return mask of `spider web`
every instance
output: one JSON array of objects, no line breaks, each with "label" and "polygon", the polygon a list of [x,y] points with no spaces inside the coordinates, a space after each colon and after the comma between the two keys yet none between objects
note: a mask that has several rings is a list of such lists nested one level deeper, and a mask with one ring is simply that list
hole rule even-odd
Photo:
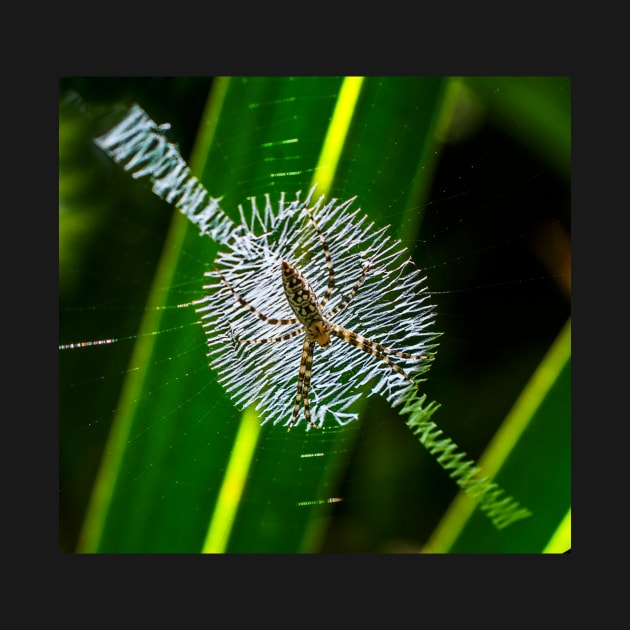
[{"label": "spider web", "polygon": [[[219,255],[216,262],[224,277],[247,302],[278,318],[291,317],[278,272],[282,260],[292,260],[312,282],[316,295],[323,295],[328,279],[321,240],[308,217],[312,215],[325,235],[332,253],[336,286],[326,310],[332,310],[346,298],[366,265],[371,266],[368,278],[348,306],[333,319],[349,330],[360,330],[362,334],[386,347],[399,348],[417,356],[428,356],[436,333],[432,329],[433,318],[424,281],[401,244],[386,236],[384,230],[376,230],[358,210],[350,211],[351,201],[324,203],[322,196],[314,203],[312,190],[306,199],[286,204],[284,198],[279,199],[279,211],[275,213],[268,196],[260,236],[250,230],[260,216],[256,200],[252,198],[252,218],[244,244]],[[238,345],[233,349],[230,339],[258,339],[281,334],[239,304],[218,272],[206,272],[211,281],[204,288],[208,293],[198,306],[210,348],[211,364],[220,374],[220,380],[242,408],[255,404],[263,421],[288,425],[295,395],[303,335],[275,344]],[[330,350],[316,353],[310,392],[312,421],[322,427],[332,416],[341,426],[358,417],[348,410],[359,397],[363,386],[369,385],[371,393],[383,394],[392,404],[398,403],[412,386],[384,363],[337,339]],[[422,360],[416,359],[407,361],[416,374]]]},{"label": "spider web", "polygon": [[[457,394],[457,388],[481,366],[492,361],[488,343],[489,331],[502,317],[517,328],[539,321],[529,308],[516,317],[502,313],[499,306],[485,302],[488,291],[502,294],[503,304],[512,299],[522,308],[534,295],[537,304],[546,300],[531,272],[522,270],[511,276],[496,275],[479,280],[469,275],[470,263],[503,251],[508,247],[525,243],[532,229],[530,224],[506,227],[506,218],[494,209],[507,197],[504,207],[514,207],[510,183],[496,184],[490,196],[486,191],[474,205],[475,215],[450,214],[456,203],[476,192],[468,171],[458,171],[453,179],[452,171],[443,189],[437,184],[432,198],[426,207],[426,228],[422,241],[408,241],[414,248],[414,259],[422,261],[422,274],[428,276],[430,289],[438,296],[438,328],[449,330],[449,340],[442,341],[439,357],[443,354],[447,365],[456,365],[458,356],[470,356],[475,358],[452,382],[450,394],[439,388],[449,378],[440,373],[439,361],[431,368],[438,373],[425,383],[433,399],[458,403],[466,394]],[[221,393],[210,384],[199,386],[210,370],[205,359],[206,343],[193,309],[177,309],[178,304],[193,304],[199,300],[200,279],[215,256],[209,249],[207,257],[184,241],[184,256],[197,271],[185,271],[173,280],[165,307],[149,304],[150,312],[161,316],[153,328],[148,324],[139,332],[126,320],[118,331],[110,327],[107,318],[119,311],[128,315],[135,308],[140,315],[144,309],[143,300],[151,286],[148,279],[128,279],[126,270],[134,267],[129,251],[129,243],[117,247],[117,264],[91,278],[99,281],[107,275],[115,282],[106,302],[100,297],[83,297],[83,305],[74,311],[85,327],[61,339],[66,342],[92,340],[136,338],[157,333],[159,340],[168,339],[170,331],[186,329],[192,332],[185,344],[169,348],[166,359],[156,357],[151,360],[156,373],[147,392],[140,395],[139,405],[177,387],[178,383],[190,383],[188,392],[163,405],[158,413],[148,417],[144,427],[137,427],[129,438],[132,450],[138,452],[151,445],[137,481],[126,481],[129,486],[150,478],[160,462],[172,462],[183,445],[197,454],[188,461],[188,472],[200,471],[208,452],[205,445],[210,441],[229,446],[232,434],[219,414]],[[361,423],[352,423],[345,428],[317,435],[313,431],[289,438],[302,444],[297,459],[291,457],[292,443],[287,442],[283,432],[265,432],[257,452],[258,466],[250,472],[254,476],[270,475],[294,504],[333,503],[337,498],[357,497],[356,488],[366,480],[372,496],[362,504],[359,514],[386,513],[390,515],[409,510],[411,505],[426,504],[430,494],[441,495],[442,505],[453,495],[450,482],[429,458],[418,463],[417,441],[408,440],[403,425],[398,432],[388,433],[384,406],[375,397]],[[135,371],[135,362],[107,358],[121,342],[105,347],[90,346],[65,353],[62,361],[78,363],[83,373],[62,381],[63,403],[78,407],[75,428],[64,431],[62,448],[65,452],[86,435],[105,444],[112,403],[97,411],[96,399],[103,396],[103,384],[112,385],[117,378]],[[252,194],[261,204],[265,193],[271,189],[270,205],[277,207],[282,189],[292,194],[301,189],[307,195],[308,187],[291,185],[291,176],[285,175],[280,187],[236,173],[238,195],[229,190],[222,202],[224,208],[235,208],[242,203],[246,216],[252,209],[242,200]],[[304,272],[320,297],[325,289],[327,276],[320,245],[306,218],[301,217],[307,244],[301,251],[295,247],[290,251],[300,261],[304,261]],[[337,285],[329,306],[333,307],[349,290],[368,257],[358,252],[348,252],[348,266],[338,266],[335,256],[344,247],[333,241],[330,245],[335,266]],[[290,316],[277,291],[270,295],[260,295],[261,287],[273,286],[271,264],[258,283],[238,285],[238,289],[270,315]],[[377,276],[370,275],[366,286],[337,321],[350,328],[367,326],[360,331],[365,335],[370,326],[385,329],[383,322],[367,322],[364,317],[374,293],[370,288]],[[202,513],[207,489],[193,486],[184,474],[169,479],[160,489],[165,505],[176,496],[188,496],[188,504]],[[299,337],[287,343],[286,351],[292,346],[292,360],[280,365],[266,354],[261,359],[280,376],[291,375],[286,385],[287,396],[281,395],[279,404],[291,410],[301,341]],[[393,385],[391,369],[353,348],[353,378],[358,387],[366,386],[355,376],[375,367],[384,392]],[[401,444],[412,453],[414,464],[411,469],[391,459],[393,473],[388,486],[375,476],[379,461],[390,439],[390,451],[400,452]],[[314,406],[321,404],[317,379],[328,379],[337,365],[333,352],[342,342],[337,339],[327,352],[316,352],[313,379]],[[300,481],[300,474],[306,479],[308,468],[327,458],[333,448],[339,451],[340,461],[331,463],[328,474],[317,493],[306,493],[307,483]],[[90,481],[94,464],[86,463],[86,453],[62,480],[62,495],[72,496],[77,479]],[[256,517],[269,529],[275,521],[273,511],[255,499],[246,499],[237,529],[249,518]],[[363,195],[369,197],[378,186],[365,171],[361,191],[350,185],[350,174],[343,174],[339,186],[345,194],[341,200],[360,194],[356,205],[367,208],[362,200]],[[400,188],[380,197],[378,225],[384,226],[396,207],[407,199],[408,190]],[[540,202],[544,197],[536,190],[538,169],[520,168],[515,184],[518,189],[530,191]],[[268,336],[269,328],[252,315],[247,325],[238,315],[235,332]],[[360,424],[361,434],[359,455],[341,487],[337,479],[354,447],[355,433]],[[369,136],[377,131],[370,122],[358,126],[358,136],[352,140],[365,151],[371,150]],[[237,353],[247,362],[258,364],[258,358],[250,352],[274,353],[278,351],[277,343],[264,348],[240,348]],[[320,89],[297,97],[296,106],[313,98],[333,104],[335,92]],[[465,405],[459,405],[463,411],[449,430],[450,434],[466,435],[466,425],[470,424]],[[217,462],[206,474],[208,488],[219,485],[225,465]],[[172,371],[172,364],[184,364],[190,356],[202,357],[193,373]],[[416,480],[424,476],[427,484],[420,489],[407,489],[396,480],[410,476]],[[480,241],[467,229],[479,221],[489,234]],[[377,514],[367,519],[384,533],[383,540],[392,535]],[[484,171],[486,155],[476,153],[468,165]],[[162,430],[173,416],[178,416],[177,429],[162,439]],[[402,331],[392,330],[386,344],[398,348]],[[529,356],[521,344],[517,349],[499,351],[503,359],[512,352],[518,357]],[[397,539],[413,538],[412,530],[401,526],[394,535]],[[542,237],[555,238],[552,224],[543,224],[539,231]],[[106,319],[94,328],[88,322],[92,313],[105,315]],[[470,297],[468,309],[458,310],[456,296]],[[270,144],[287,138],[275,135],[273,123],[268,123]],[[150,218],[172,212],[168,207],[158,206],[151,211]],[[86,408],[76,395],[83,392],[95,405]],[[85,367],[89,358],[79,353],[93,354],[96,365],[89,372]],[[266,104],[263,98],[251,103],[253,110],[263,110]],[[542,270],[540,274],[552,286],[555,273]],[[191,402],[205,400],[206,411],[200,412]],[[322,229],[330,228],[334,218],[322,217]],[[503,155],[504,134],[493,151]],[[127,225],[120,223],[116,232],[132,232]],[[475,418],[476,428],[467,430],[473,435],[483,429]],[[463,334],[466,326],[478,330],[476,335]],[[347,431],[345,442],[337,439],[339,430]],[[204,429],[209,424],[215,434],[209,439]],[[131,519],[129,528],[141,530],[136,520]],[[260,234],[262,230],[250,220],[251,227]],[[276,174],[288,173],[288,169],[277,169]],[[379,386],[370,382],[367,392]],[[453,347],[459,347],[459,355],[453,355]],[[92,445],[92,451],[98,454],[98,445]],[[182,543],[175,543],[174,548],[183,549]],[[474,455],[475,445],[466,448]],[[130,214],[135,203],[125,208]],[[70,317],[74,314],[68,309],[64,314]],[[270,253],[270,262],[278,262]],[[75,509],[81,519],[81,507]],[[350,417],[338,416],[343,422]],[[416,512],[415,531],[419,520]],[[121,403],[113,403],[114,411]]]}]

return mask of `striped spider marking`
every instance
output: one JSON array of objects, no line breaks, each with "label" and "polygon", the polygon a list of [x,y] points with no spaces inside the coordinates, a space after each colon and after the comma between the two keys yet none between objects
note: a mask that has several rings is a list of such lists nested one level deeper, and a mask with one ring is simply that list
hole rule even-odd
[{"label": "striped spider marking", "polygon": [[323,312],[335,285],[335,275],[329,248],[324,235],[311,215],[308,215],[319,237],[323,249],[328,270],[328,284],[323,297],[319,300],[309,283],[299,270],[284,259],[281,263],[282,283],[285,295],[295,317],[282,319],[270,318],[240,296],[218,268],[216,270],[237,301],[260,319],[268,324],[282,326],[300,323],[302,327],[284,335],[254,339],[233,339],[238,344],[254,344],[282,342],[304,333],[304,339],[298,376],[297,390],[288,431],[294,426],[302,403],[306,422],[313,428],[322,428],[310,419],[310,409],[309,390],[312,371],[314,345],[329,348],[333,336],[381,360],[404,378],[416,384],[408,373],[391,360],[391,356],[408,359],[427,360],[428,356],[418,356],[386,347],[331,321],[331,318],[346,308],[365,280],[370,268],[366,265],[353,287],[342,302],[327,312]]}]

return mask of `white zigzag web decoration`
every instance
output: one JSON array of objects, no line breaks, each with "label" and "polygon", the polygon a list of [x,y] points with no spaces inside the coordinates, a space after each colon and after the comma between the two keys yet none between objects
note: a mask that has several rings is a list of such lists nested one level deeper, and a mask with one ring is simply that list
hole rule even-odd
[{"label": "white zigzag web decoration", "polygon": [[[430,356],[436,334],[431,330],[434,318],[424,279],[399,242],[388,237],[385,229],[377,230],[359,210],[349,211],[353,199],[339,203],[334,199],[325,204],[322,196],[311,206],[314,190],[301,202],[299,193],[289,205],[282,194],[275,212],[268,195],[263,213],[259,210],[256,199],[251,198],[251,218],[247,221],[241,206],[241,215],[247,232],[235,240],[230,250],[219,254],[216,263],[224,277],[242,298],[267,315],[277,318],[293,317],[282,287],[281,262],[286,260],[298,268],[320,298],[324,294],[328,280],[324,251],[318,235],[309,217],[313,217],[328,242],[335,274],[335,286],[327,307],[332,309],[344,300],[368,263],[369,269],[366,279],[346,308],[333,317],[333,321],[382,345],[420,356]],[[255,403],[263,422],[289,424],[295,396],[303,334],[281,342],[250,345],[232,345],[230,338],[256,339],[280,335],[301,328],[300,323],[287,326],[273,326],[261,320],[238,302],[217,271],[208,271],[207,297],[197,302],[207,336],[211,366],[217,370],[220,381],[241,408]],[[362,387],[368,385],[371,394],[380,393],[393,405],[399,405],[413,385],[381,360],[335,338],[330,348],[315,348],[310,394],[312,422],[321,426],[332,418],[342,425],[357,417],[349,408],[360,395]],[[418,382],[418,376],[428,368],[427,360],[397,358],[396,362]]]}]

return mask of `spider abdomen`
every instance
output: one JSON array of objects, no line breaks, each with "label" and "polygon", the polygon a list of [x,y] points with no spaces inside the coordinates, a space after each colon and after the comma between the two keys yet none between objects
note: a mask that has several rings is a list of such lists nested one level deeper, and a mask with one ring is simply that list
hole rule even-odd
[{"label": "spider abdomen", "polygon": [[310,285],[298,270],[286,261],[282,261],[282,280],[286,298],[297,318],[304,327],[309,340],[317,343],[323,347],[330,345],[330,337],[329,326],[323,315],[318,299]]},{"label": "spider abdomen", "polygon": [[316,295],[308,282],[297,269],[285,261],[282,261],[282,281],[286,297],[293,311],[300,322],[307,328],[313,321],[324,319]]}]

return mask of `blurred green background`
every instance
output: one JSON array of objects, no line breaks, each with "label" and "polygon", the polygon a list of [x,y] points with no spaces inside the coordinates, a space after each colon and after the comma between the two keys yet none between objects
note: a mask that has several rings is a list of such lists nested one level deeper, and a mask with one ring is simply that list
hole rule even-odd
[{"label": "blurred green background", "polygon": [[[330,193],[341,198],[358,195],[357,203],[379,226],[389,224],[427,275],[441,336],[438,354],[424,385],[428,398],[443,405],[433,419],[472,459],[479,460],[515,406],[524,429],[507,452],[497,480],[505,490],[535,515],[498,533],[483,515],[459,516],[457,539],[444,549],[437,543],[445,515],[458,491],[454,483],[383,400],[370,398],[357,424],[316,437],[267,426],[261,428],[223,552],[389,552],[422,551],[538,553],[544,550],[570,509],[570,361],[546,358],[570,318],[570,80],[564,77],[462,78],[371,77],[364,80]],[[170,137],[213,195],[223,196],[222,208],[237,220],[236,206],[251,195],[308,190],[343,79],[334,77],[240,78],[69,78],[60,80],[59,157],[60,344],[117,337],[117,344],[60,351],[60,549],[65,552],[200,552],[214,518],[242,417],[222,391],[206,362],[203,334],[192,309],[168,308],[200,297],[203,272],[210,267],[217,248],[151,192],[149,182],[134,180],[94,145],[91,139],[110,128],[137,101],[157,123],[170,122]],[[296,137],[300,149],[279,145],[273,152],[260,150],[263,144]],[[548,389],[527,387],[547,374]],[[325,452],[327,457],[303,457],[310,452]]]}]

